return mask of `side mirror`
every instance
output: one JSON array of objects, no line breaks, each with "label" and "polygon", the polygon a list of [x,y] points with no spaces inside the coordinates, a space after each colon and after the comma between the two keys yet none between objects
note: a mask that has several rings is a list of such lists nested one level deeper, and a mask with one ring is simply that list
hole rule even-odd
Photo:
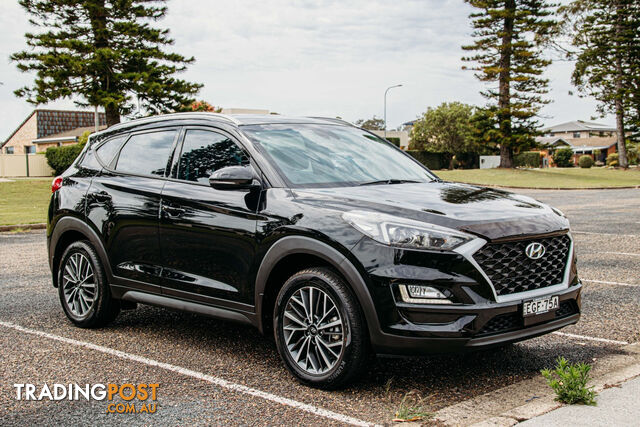
[{"label": "side mirror", "polygon": [[259,183],[255,178],[255,172],[251,166],[228,166],[215,171],[209,178],[209,183],[212,188],[219,190],[233,190],[252,189],[258,187]]}]

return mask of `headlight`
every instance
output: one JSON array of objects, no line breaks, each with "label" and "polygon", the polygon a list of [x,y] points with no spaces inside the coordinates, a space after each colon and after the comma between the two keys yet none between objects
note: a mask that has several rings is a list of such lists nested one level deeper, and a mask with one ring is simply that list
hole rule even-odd
[{"label": "headlight", "polygon": [[393,246],[417,249],[451,250],[472,239],[472,236],[455,230],[414,220],[397,217],[385,214],[363,211],[349,211],[342,215],[344,220],[364,234],[378,242]]}]

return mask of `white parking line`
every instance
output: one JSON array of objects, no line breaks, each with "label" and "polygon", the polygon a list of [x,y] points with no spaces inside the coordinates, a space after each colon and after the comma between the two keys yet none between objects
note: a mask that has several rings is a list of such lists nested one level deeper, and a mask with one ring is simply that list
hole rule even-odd
[{"label": "white parking line", "polygon": [[628,283],[609,281],[594,280],[588,279],[580,279],[581,281],[601,284],[605,284],[622,286],[639,288],[640,290],[640,285],[636,285]]},{"label": "white parking line", "polygon": [[561,332],[552,332],[552,334],[576,339],[592,341],[607,343],[619,345],[628,345],[629,343],[625,341],[612,340],[603,338],[593,337],[574,334]]},{"label": "white parking line", "polygon": [[0,321],[0,326],[13,329],[28,334],[34,335],[69,344],[97,351],[117,357],[122,359],[129,360],[156,367],[205,381],[224,388],[237,392],[246,394],[298,409],[312,414],[318,416],[334,420],[343,423],[361,426],[369,426],[373,424],[371,423],[311,405],[238,384],[219,378],[185,368],[113,349],[91,343],[68,338],[32,329],[26,328],[16,324],[8,322]]},{"label": "white parking line", "polygon": [[618,255],[631,256],[635,256],[640,257],[640,254],[636,253],[617,252],[603,252],[601,253],[610,254]]},{"label": "white parking line", "polygon": [[572,229],[571,234],[575,234],[594,235],[608,236],[627,237],[640,237],[640,235],[634,234],[625,234],[607,233],[591,232],[581,231],[577,231],[573,230]]}]

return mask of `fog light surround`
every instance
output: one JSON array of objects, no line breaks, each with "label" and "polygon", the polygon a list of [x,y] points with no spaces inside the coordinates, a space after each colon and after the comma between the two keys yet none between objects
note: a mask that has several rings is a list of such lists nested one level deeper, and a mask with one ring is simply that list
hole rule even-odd
[{"label": "fog light surround", "polygon": [[400,294],[403,301],[411,303],[434,304],[452,304],[452,301],[448,299],[446,295],[434,287],[421,285],[399,285]]}]

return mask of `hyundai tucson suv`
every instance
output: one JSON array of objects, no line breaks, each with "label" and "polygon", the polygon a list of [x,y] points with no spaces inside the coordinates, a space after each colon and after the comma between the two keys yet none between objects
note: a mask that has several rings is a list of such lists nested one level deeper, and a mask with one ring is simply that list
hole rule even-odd
[{"label": "hyundai tucson suv", "polygon": [[139,303],[191,312],[255,326],[263,333],[273,336],[284,364],[299,381],[315,387],[336,388],[352,380],[364,367],[369,354],[427,354],[497,346],[545,334],[579,321],[581,292],[568,220],[560,211],[532,199],[496,189],[445,182],[406,153],[376,135],[336,119],[249,115],[228,116],[210,113],[181,113],[147,118],[119,124],[93,135],[74,165],[53,181],[47,231],[49,262],[64,313],[77,327],[99,327],[113,320],[121,309],[133,309]]}]

